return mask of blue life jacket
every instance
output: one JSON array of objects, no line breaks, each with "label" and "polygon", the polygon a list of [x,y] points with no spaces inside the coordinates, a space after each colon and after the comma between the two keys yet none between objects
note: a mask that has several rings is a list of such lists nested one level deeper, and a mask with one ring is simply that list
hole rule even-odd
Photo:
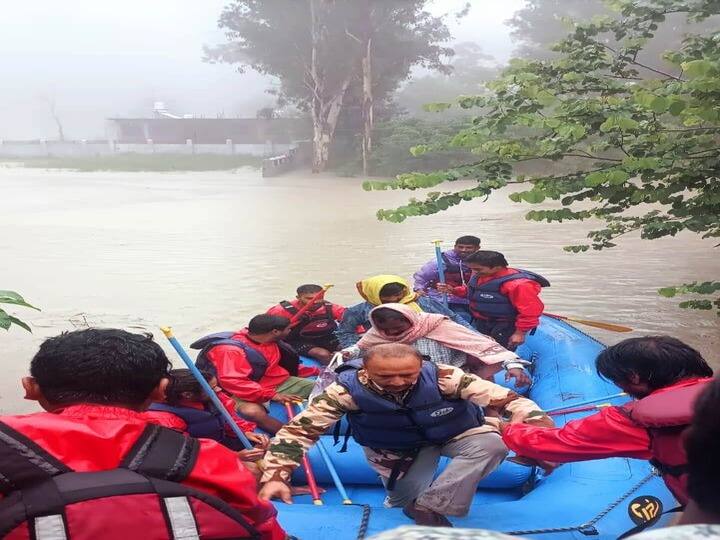
[{"label": "blue life jacket", "polygon": [[158,411],[169,412],[182,419],[187,424],[187,431],[192,437],[199,438],[205,438],[214,440],[233,450],[241,450],[244,448],[238,439],[229,435],[226,431],[222,415],[212,404],[207,404],[204,409],[198,409],[190,407],[176,406],[163,403],[152,403],[148,409],[152,411]]},{"label": "blue life jacket", "polygon": [[337,382],[347,389],[359,409],[346,414],[354,436],[359,445],[377,449],[407,451],[426,446],[443,444],[465,431],[483,425],[484,419],[482,409],[473,403],[462,399],[450,399],[441,395],[438,385],[437,365],[424,360],[419,379],[402,404],[382,396],[369,389],[358,381],[358,371],[362,366],[361,360],[344,364],[338,369],[339,374]]},{"label": "blue life jacket", "polygon": [[498,319],[512,321],[517,317],[517,311],[507,296],[500,291],[501,286],[506,282],[521,279],[529,279],[537,282],[543,287],[551,286],[549,281],[542,276],[530,271],[518,269],[518,273],[504,276],[491,280],[478,286],[478,274],[473,275],[468,284],[468,298],[470,302],[470,309],[472,314],[487,319]]},{"label": "blue life jacket", "polygon": [[211,373],[217,377],[217,370],[207,356],[210,350],[217,346],[226,345],[237,347],[243,350],[248,363],[250,364],[252,371],[250,377],[251,380],[257,382],[264,376],[268,366],[268,360],[259,352],[243,342],[232,338],[235,332],[221,332],[208,335],[194,342],[189,346],[193,349],[200,349],[195,364],[197,368]]}]

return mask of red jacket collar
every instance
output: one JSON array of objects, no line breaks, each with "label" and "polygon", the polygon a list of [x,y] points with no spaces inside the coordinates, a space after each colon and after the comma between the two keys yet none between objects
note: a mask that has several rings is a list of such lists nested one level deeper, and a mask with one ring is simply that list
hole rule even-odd
[{"label": "red jacket collar", "polygon": [[512,275],[518,273],[518,270],[508,267],[493,274],[488,276],[478,276],[478,280],[477,280],[479,284],[485,283],[492,280],[509,275]]},{"label": "red jacket collar", "polygon": [[82,403],[64,407],[64,408],[53,411],[54,414],[58,414],[65,417],[74,418],[90,418],[113,419],[125,419],[131,421],[139,421],[144,422],[143,413],[126,408],[115,406],[111,406],[89,403]]},{"label": "red jacket collar", "polygon": [[649,395],[655,395],[663,393],[667,391],[694,385],[706,382],[712,379],[712,377],[693,377],[691,378],[683,379],[679,381],[672,385],[666,387],[660,388],[650,393]]}]

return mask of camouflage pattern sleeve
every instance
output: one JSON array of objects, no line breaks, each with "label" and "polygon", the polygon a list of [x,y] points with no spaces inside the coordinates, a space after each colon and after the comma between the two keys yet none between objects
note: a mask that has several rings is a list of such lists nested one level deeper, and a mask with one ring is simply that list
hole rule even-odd
[{"label": "camouflage pattern sleeve", "polygon": [[301,464],[302,457],[324,432],[340,419],[346,412],[358,409],[346,389],[337,383],[333,383],[325,389],[323,393],[315,397],[308,407],[289,422],[279,431],[271,441],[263,460],[263,475],[260,482],[277,481],[289,483],[292,471]]},{"label": "camouflage pattern sleeve", "polygon": [[444,396],[469,400],[484,408],[489,415],[511,415],[510,422],[529,422],[535,425],[552,427],[554,424],[551,418],[544,413],[540,407],[531,400],[523,397],[511,390],[451,366],[438,365],[438,380],[440,389]]}]

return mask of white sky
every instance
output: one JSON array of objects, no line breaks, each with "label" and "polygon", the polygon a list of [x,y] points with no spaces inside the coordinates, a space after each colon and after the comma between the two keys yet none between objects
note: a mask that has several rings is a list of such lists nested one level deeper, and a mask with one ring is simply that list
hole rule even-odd
[{"label": "white sky", "polygon": [[[272,103],[272,97],[262,95],[268,83],[255,73],[240,75],[231,66],[202,63],[202,45],[223,42],[223,34],[217,27],[217,17],[228,0],[126,0],[119,2],[104,0],[0,0],[0,139],[24,139],[56,136],[56,131],[49,110],[49,101],[54,101],[68,138],[91,138],[104,136],[104,118],[112,116],[150,115],[154,99],[165,101],[171,109],[180,113],[251,115],[262,105]],[[509,57],[513,47],[504,22],[524,4],[524,0],[473,0],[470,14],[457,23],[452,15],[448,21],[456,41],[475,41],[502,62]],[[435,0],[429,8],[436,14],[457,12],[465,0]]]}]

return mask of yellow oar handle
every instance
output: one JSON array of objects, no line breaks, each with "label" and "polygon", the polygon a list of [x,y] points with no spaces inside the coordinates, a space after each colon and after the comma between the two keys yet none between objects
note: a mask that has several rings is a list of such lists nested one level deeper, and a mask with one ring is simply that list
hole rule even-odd
[{"label": "yellow oar handle", "polygon": [[431,243],[436,246],[437,246],[441,245],[442,241],[443,240],[435,240],[431,241]]},{"label": "yellow oar handle", "polygon": [[168,339],[174,337],[172,330],[172,328],[168,326],[164,326],[159,328]]}]

